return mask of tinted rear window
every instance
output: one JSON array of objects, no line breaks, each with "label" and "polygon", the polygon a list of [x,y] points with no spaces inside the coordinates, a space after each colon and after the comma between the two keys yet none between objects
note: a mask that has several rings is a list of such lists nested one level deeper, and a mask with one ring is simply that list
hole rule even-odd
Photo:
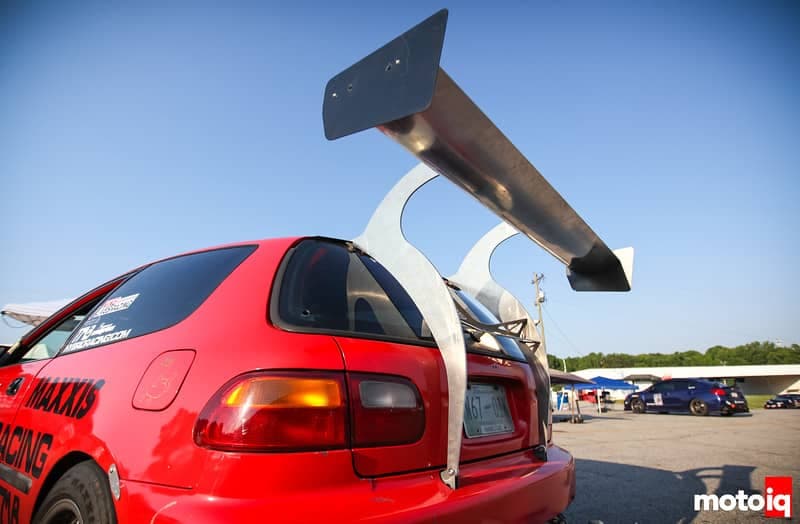
[{"label": "tinted rear window", "polygon": [[99,304],[82,323],[65,348],[65,352],[86,349],[154,332],[172,326],[183,320],[196,310],[228,275],[255,250],[255,246],[240,246],[182,256],[159,262],[145,268],[130,278]]},{"label": "tinted rear window", "polygon": [[382,266],[369,256],[349,249],[344,244],[323,240],[311,239],[303,241],[294,248],[286,265],[279,290],[277,311],[273,310],[273,321],[284,328],[333,332],[378,338],[399,339],[414,341],[432,341],[431,337],[424,337],[422,316],[412,300],[395,278]]},{"label": "tinted rear window", "polygon": [[[465,341],[469,350],[480,353],[485,353],[502,358],[508,358],[522,362],[526,362],[526,358],[518,342],[512,338],[504,336],[488,335],[480,336],[479,341],[475,339],[465,331]],[[455,289],[451,287],[450,291],[457,305],[461,302],[459,315],[468,314],[481,323],[491,325],[500,323],[499,319],[479,301],[464,291]],[[492,347],[492,340],[500,347]]]}]

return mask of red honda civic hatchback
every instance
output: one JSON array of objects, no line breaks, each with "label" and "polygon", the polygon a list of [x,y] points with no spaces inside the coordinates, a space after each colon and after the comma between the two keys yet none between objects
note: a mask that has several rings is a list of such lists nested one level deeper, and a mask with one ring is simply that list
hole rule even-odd
[{"label": "red honda civic hatchback", "polygon": [[[629,291],[633,250],[612,251],[438,65],[448,13],[443,10],[333,78],[326,88],[322,115],[329,140],[376,126],[422,161],[383,200],[361,236],[351,240],[310,237],[263,240],[193,252],[143,266],[90,291],[43,322],[0,357],[0,523],[351,522],[556,522],[576,494],[573,457],[552,442],[547,359],[532,320],[520,302],[492,279],[488,266],[492,252],[507,237],[520,232],[565,263],[571,287],[581,291]],[[455,275],[446,279],[402,236],[402,212],[410,195],[439,173],[467,191],[505,221],[478,242]]]},{"label": "red honda civic hatchback", "polygon": [[467,421],[458,486],[454,491],[441,482],[438,472],[446,463],[448,389],[441,356],[433,339],[425,335],[421,314],[396,280],[375,260],[342,241],[310,238],[267,240],[192,253],[154,263],[89,292],[30,333],[10,356],[18,358],[1,368],[2,522],[61,522],[64,516],[88,522],[259,522],[268,517],[275,522],[347,521],[442,522],[546,520],[563,510],[574,495],[573,461],[567,453],[552,445],[544,462],[533,453],[541,428],[532,391],[537,387],[530,368],[517,353],[490,356],[478,347],[466,357],[475,423]]}]

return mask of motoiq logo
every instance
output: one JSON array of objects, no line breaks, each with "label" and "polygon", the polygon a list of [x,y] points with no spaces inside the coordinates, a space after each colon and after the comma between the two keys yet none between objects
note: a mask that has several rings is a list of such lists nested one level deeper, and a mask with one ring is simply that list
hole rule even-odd
[{"label": "motoiq logo", "polygon": [[694,511],[717,511],[764,511],[764,517],[792,518],[792,477],[765,477],[764,496],[757,494],[747,496],[743,490],[739,490],[736,495],[728,494],[720,496],[716,495],[694,495]]}]

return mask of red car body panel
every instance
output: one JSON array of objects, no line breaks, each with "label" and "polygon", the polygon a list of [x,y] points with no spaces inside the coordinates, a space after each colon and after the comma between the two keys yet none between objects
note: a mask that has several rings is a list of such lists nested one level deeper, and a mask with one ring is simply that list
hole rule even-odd
[{"label": "red car body panel", "polygon": [[445,461],[447,430],[447,385],[440,354],[436,348],[384,342],[376,344],[372,340],[335,337],[344,355],[346,369],[351,372],[388,373],[410,379],[416,385],[422,396],[426,420],[425,431],[421,439],[411,444],[380,447],[353,448],[353,461],[356,472],[364,478],[443,466]]},{"label": "red car body panel", "polygon": [[[387,523],[429,522],[446,523],[519,523],[544,522],[564,509],[575,495],[574,461],[568,453],[555,446],[550,446],[548,462],[539,462],[531,452],[520,452],[463,466],[459,489],[451,490],[442,484],[436,471],[409,474],[376,479],[358,479],[353,482],[315,488],[311,496],[306,485],[293,493],[285,491],[271,492],[266,488],[257,497],[218,497],[141,483],[130,483],[130,512],[141,515],[154,515],[152,523],[215,522],[262,522],[266,516],[277,522],[346,522],[361,521]],[[259,483],[262,477],[240,481]]]},{"label": "red car body panel", "polygon": [[[499,382],[506,386],[516,427],[511,434],[463,440],[460,488],[451,491],[438,478],[445,459],[447,431],[447,385],[440,354],[435,347],[282,330],[269,321],[268,304],[281,261],[297,239],[276,239],[237,245],[259,246],[187,318],[170,327],[144,335],[35,362],[0,367],[1,394],[13,378],[24,377],[18,396],[0,395],[0,415],[8,440],[2,441],[2,463],[32,479],[26,494],[0,480],[0,522],[29,522],[50,487],[68,467],[81,460],[92,459],[105,471],[115,464],[120,478],[120,498],[114,501],[118,522],[260,522],[267,518],[281,522],[373,520],[383,522],[435,521],[440,522],[525,522],[549,519],[564,509],[574,495],[574,465],[568,453],[551,446],[547,463],[539,461],[530,449],[538,440],[533,376],[526,364],[468,354],[469,380]],[[412,381],[422,396],[426,420],[423,437],[412,444],[305,452],[269,453],[217,451],[196,445],[193,433],[199,414],[218,390],[234,377],[257,370],[314,370],[341,373],[374,373],[396,375]],[[147,371],[166,351],[187,350],[178,361],[178,369],[151,376]],[[79,299],[85,303],[120,284],[115,281]],[[60,322],[56,317],[32,333],[30,340]],[[137,409],[145,396],[163,409]],[[142,383],[144,375],[158,378],[152,384]],[[56,315],[65,318],[74,306],[69,306]]]}]

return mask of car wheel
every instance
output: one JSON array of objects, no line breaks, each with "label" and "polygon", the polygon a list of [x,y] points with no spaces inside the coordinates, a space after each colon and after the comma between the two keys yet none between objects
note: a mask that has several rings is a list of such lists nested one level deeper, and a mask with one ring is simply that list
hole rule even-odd
[{"label": "car wheel", "polygon": [[692,415],[699,416],[706,416],[709,412],[707,404],[703,401],[699,399],[693,399],[690,403],[689,407]]},{"label": "car wheel", "polygon": [[631,402],[631,408],[634,413],[640,414],[645,412],[645,406],[642,400],[637,398],[638,399],[633,399]]},{"label": "car wheel", "polygon": [[113,524],[117,522],[110,490],[108,478],[104,471],[95,463],[91,461],[86,461],[78,464],[69,469],[54,485],[43,501],[33,520],[37,524],[47,524],[76,523],[80,524],[101,523],[108,523]]}]

